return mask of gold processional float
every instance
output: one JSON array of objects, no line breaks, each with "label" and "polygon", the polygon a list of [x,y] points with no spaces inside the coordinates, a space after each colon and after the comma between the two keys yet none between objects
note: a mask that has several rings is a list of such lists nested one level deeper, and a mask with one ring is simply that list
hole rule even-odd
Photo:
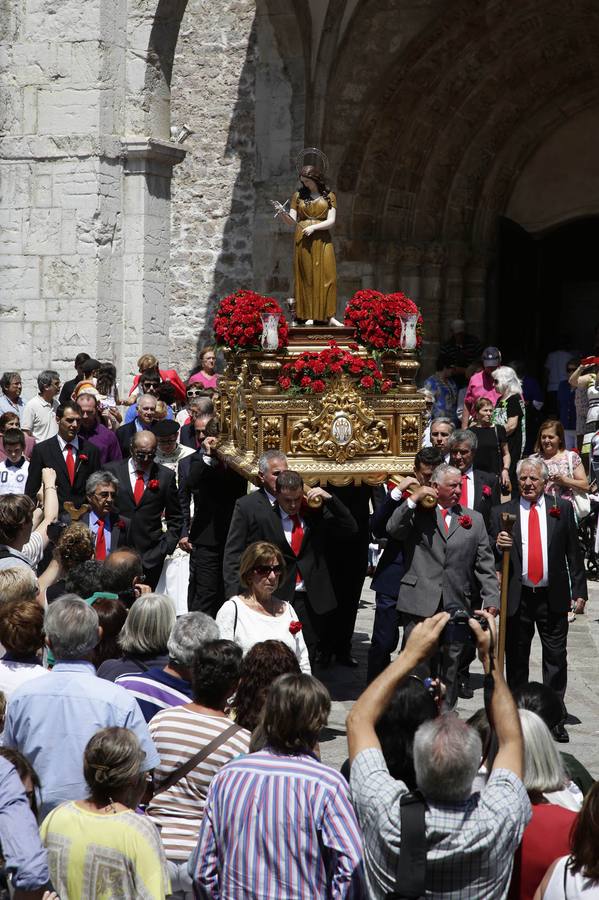
[{"label": "gold processional float", "polygon": [[[215,319],[215,336],[226,357],[226,367],[219,384],[219,409],[221,436],[219,456],[250,481],[256,481],[259,457],[266,451],[279,448],[288,456],[290,467],[300,473],[308,486],[377,485],[413,472],[414,455],[421,447],[425,401],[414,382],[420,366],[417,349],[420,339],[421,316],[412,302],[400,294],[385,296],[373,291],[361,291],[352,298],[346,310],[346,326],[290,327],[276,301],[243,290],[222,301]],[[372,317],[383,307],[393,306],[393,300],[409,312],[387,317],[389,334],[377,337],[377,350],[365,345],[370,326],[364,310]],[[361,317],[356,326],[347,325],[356,309]],[[301,379],[302,363],[312,366]],[[333,362],[322,363],[331,355]]]},{"label": "gold processional float", "polygon": [[336,260],[331,234],[337,220],[337,200],[327,177],[328,159],[320,149],[308,146],[296,158],[298,188],[284,204],[271,200],[279,227],[288,227],[293,234],[294,299],[288,301],[293,321],[290,327],[277,301],[243,289],[221,301],[214,320],[216,344],[223,349],[228,363],[220,383],[221,458],[248,479],[255,480],[259,456],[267,450],[281,449],[309,486],[377,484],[413,470],[413,459],[421,444],[425,400],[416,390],[415,378],[419,369],[418,348],[422,342],[422,319],[416,305],[402,293],[386,295],[374,290],[359,290],[346,304],[344,324],[335,319],[337,304]]}]

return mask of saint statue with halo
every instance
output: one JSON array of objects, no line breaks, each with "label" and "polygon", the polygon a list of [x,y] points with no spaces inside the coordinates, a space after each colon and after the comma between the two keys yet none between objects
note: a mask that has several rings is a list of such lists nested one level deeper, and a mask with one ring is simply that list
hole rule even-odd
[{"label": "saint statue with halo", "polygon": [[[328,165],[327,157],[316,148],[307,148],[298,155],[298,173],[301,187],[292,196],[289,209],[276,201],[271,201],[276,215],[295,228],[294,245],[294,300],[296,318],[305,325],[322,324],[343,326],[335,317],[337,301],[335,254],[330,232],[336,221],[336,197],[326,184],[325,175]],[[320,168],[314,165],[299,165],[309,155],[320,159]]]}]

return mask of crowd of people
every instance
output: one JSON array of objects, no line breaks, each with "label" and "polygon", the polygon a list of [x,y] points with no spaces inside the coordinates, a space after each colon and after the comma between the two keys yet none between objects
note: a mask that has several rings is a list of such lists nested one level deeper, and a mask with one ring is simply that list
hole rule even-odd
[{"label": "crowd of people", "polygon": [[[378,487],[308,488],[280,448],[261,455],[255,490],[219,457],[218,379],[215,348],[206,346],[187,381],[145,353],[127,399],[121,398],[114,368],[82,353],[75,360],[76,375],[62,386],[55,370],[40,372],[37,397],[23,403],[19,373],[2,375],[0,404],[0,840],[6,883],[17,897],[301,900],[372,897],[555,898],[599,896],[599,788],[579,760],[555,746],[565,742],[568,622],[585,611],[588,585],[576,527],[590,510],[595,448],[594,370],[599,364],[563,351],[548,359],[546,391],[516,363],[505,367],[497,347],[484,347],[456,321],[433,374],[423,384],[430,414],[411,475]],[[369,562],[376,603],[364,690],[347,718],[348,758],[340,773],[320,760],[319,739],[331,708],[326,671],[333,665],[357,668],[351,640]],[[456,713],[458,700],[475,696],[468,671],[477,653],[486,677],[479,711],[467,722]],[[543,684],[529,681],[529,660],[535,628],[542,643]],[[506,620],[505,675],[498,654],[497,617],[501,609]]]}]

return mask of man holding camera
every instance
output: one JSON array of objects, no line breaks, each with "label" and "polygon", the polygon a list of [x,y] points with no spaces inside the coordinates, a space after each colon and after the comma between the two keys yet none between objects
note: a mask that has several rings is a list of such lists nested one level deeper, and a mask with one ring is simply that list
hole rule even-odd
[{"label": "man holding camera", "polygon": [[374,900],[404,896],[478,898],[489,900],[507,896],[515,852],[531,814],[530,802],[522,780],[524,767],[522,733],[517,708],[499,667],[494,662],[496,631],[492,616],[484,611],[479,617],[487,626],[483,628],[472,617],[468,623],[490,687],[487,714],[497,740],[497,751],[487,783],[480,793],[471,791],[483,751],[478,733],[456,715],[444,714],[421,724],[414,737],[414,767],[419,794],[409,796],[407,784],[391,776],[374,727],[402,685],[416,668],[437,652],[440,637],[449,620],[448,612],[440,612],[414,627],[402,653],[362,694],[347,717],[347,731],[351,766],[350,783],[352,798],[363,833],[368,894]]},{"label": "man holding camera", "polygon": [[[398,606],[404,627],[404,645],[416,623],[443,610],[451,613],[453,619],[468,618],[463,614],[472,615],[472,600],[484,607],[498,607],[499,591],[493,555],[482,515],[459,504],[462,482],[460,470],[444,463],[434,470],[430,486],[420,486],[393,514],[387,525],[387,533],[396,540],[403,542],[405,571],[400,584]],[[432,667],[445,684],[447,706],[453,707],[457,699],[459,665],[468,629],[456,621],[446,633]]]}]

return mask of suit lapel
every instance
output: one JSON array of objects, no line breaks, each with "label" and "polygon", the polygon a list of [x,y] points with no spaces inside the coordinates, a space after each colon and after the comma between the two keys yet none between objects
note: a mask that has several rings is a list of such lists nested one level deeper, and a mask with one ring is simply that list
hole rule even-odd
[{"label": "suit lapel", "polygon": [[50,448],[52,457],[55,459],[56,463],[55,470],[60,471],[70,484],[68,473],[66,466],[65,460],[58,441],[58,439],[55,435],[51,448]]},{"label": "suit lapel", "polygon": [[547,523],[547,545],[548,553],[556,526],[558,519],[550,515],[550,510],[553,502],[553,498],[546,494],[544,495],[545,507],[545,512]]}]

